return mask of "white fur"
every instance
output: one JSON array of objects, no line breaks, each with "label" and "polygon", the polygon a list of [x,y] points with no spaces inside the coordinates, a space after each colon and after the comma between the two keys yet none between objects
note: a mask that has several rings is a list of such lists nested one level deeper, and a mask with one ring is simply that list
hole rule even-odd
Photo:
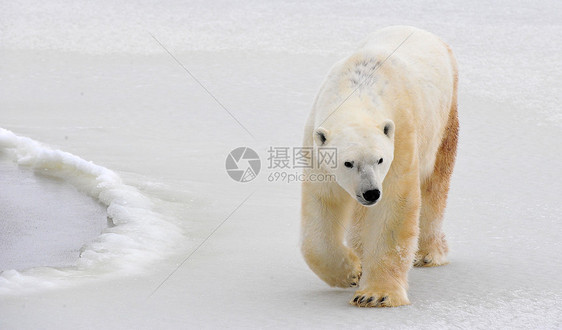
[{"label": "white fur", "polygon": [[[443,138],[453,100],[455,65],[446,45],[432,34],[412,27],[398,26],[380,30],[370,35],[352,55],[336,63],[322,84],[305,127],[304,147],[337,147],[337,168],[324,166],[305,170],[305,174],[320,172],[334,174],[337,182],[303,183],[302,218],[303,252],[308,265],[324,280],[334,286],[355,286],[361,274],[361,266],[355,254],[360,258],[363,270],[359,294],[371,297],[387,296],[387,306],[395,306],[409,303],[406,293],[407,275],[417,248],[418,222],[421,205],[420,183],[433,173],[437,152]],[[374,203],[366,203],[365,199],[374,189],[382,193]],[[343,244],[343,234],[348,234],[354,253]],[[353,163],[353,168],[345,167],[346,162]]]}]

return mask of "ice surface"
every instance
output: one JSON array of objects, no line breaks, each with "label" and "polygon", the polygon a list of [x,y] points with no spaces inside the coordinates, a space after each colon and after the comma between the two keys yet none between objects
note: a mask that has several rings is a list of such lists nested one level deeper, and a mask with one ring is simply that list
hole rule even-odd
[{"label": "ice surface", "polygon": [[87,242],[98,236],[107,225],[107,217],[105,208],[98,203],[78,191],[64,180],[56,180],[43,175],[36,175],[28,170],[18,168],[0,156],[0,177],[2,177],[2,189],[0,189],[0,208],[2,216],[0,223],[0,231],[3,237],[0,241],[0,270],[19,269],[24,269],[41,266],[69,266],[74,264],[79,255],[79,249]]},{"label": "ice surface", "polygon": [[[100,236],[98,245],[88,245],[97,257],[84,256],[93,262],[70,268],[3,272],[1,278],[0,315],[0,328],[194,328],[198,327],[439,328],[562,328],[561,233],[560,217],[562,116],[559,105],[562,86],[562,10],[560,2],[503,1],[490,3],[452,1],[439,7],[423,2],[281,2],[131,2],[24,1],[0,4],[0,126],[53,147],[40,149],[70,152],[49,162],[69,162],[82,171],[100,171],[84,182],[66,171],[61,176],[90,196],[116,208],[107,211],[126,220],[117,235]],[[411,24],[436,33],[451,45],[459,60],[461,140],[445,223],[451,251],[449,266],[427,269],[413,269],[410,275],[410,306],[393,309],[362,310],[346,305],[354,291],[329,288],[306,267],[298,251],[300,185],[266,182],[267,146],[299,146],[306,117],[316,91],[332,63],[350,52],[367,33],[390,24]],[[251,183],[239,184],[229,178],[223,166],[229,150],[249,145],[261,154],[263,172]],[[253,134],[251,138],[150,36],[156,36]],[[121,188],[100,195],[91,183],[101,173],[111,173],[106,179]],[[118,201],[133,199],[141,206],[127,212]],[[203,241],[203,245],[184,263],[185,258]]]}]

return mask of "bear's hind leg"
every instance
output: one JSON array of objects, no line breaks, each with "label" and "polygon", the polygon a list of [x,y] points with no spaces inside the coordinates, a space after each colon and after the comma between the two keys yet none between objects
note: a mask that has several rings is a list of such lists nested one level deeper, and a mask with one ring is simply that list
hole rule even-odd
[{"label": "bear's hind leg", "polygon": [[414,263],[416,267],[427,267],[443,265],[447,263],[448,246],[442,228],[443,218],[449,189],[449,185],[455,161],[458,137],[459,122],[458,121],[456,99],[453,99],[453,103],[449,117],[445,133],[437,154],[435,164],[434,170],[430,177],[422,183],[421,189],[422,197],[422,205],[420,217],[420,233],[418,243],[418,249]]}]

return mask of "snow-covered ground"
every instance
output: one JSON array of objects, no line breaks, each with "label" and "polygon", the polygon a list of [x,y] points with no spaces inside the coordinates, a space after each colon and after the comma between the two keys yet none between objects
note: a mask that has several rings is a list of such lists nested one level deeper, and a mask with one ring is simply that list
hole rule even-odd
[{"label": "snow-covered ground", "polygon": [[[74,247],[76,262],[69,267],[5,270],[0,276],[0,328],[139,328],[296,327],[469,328],[562,328],[561,234],[562,95],[562,5],[558,2],[519,2],[470,3],[456,1],[438,6],[409,1],[344,3],[330,0],[315,3],[246,1],[242,2],[103,1],[89,2],[32,0],[0,4],[0,128],[1,207],[22,192],[13,176],[35,173],[41,182],[57,177],[93,199],[73,208],[76,194],[61,194],[58,211],[51,201],[44,209],[49,213],[91,205],[91,227],[100,226],[98,205],[102,205],[116,225]],[[267,182],[268,146],[300,146],[304,122],[316,91],[332,63],[349,53],[368,32],[393,24],[410,24],[436,33],[451,45],[459,61],[461,139],[444,228],[450,241],[450,265],[410,271],[410,306],[391,309],[358,309],[347,304],[354,291],[329,288],[308,269],[298,252],[300,193],[299,183]],[[261,155],[263,171],[250,183],[235,183],[225,172],[225,159],[231,149],[249,145]],[[160,41],[251,133],[246,132],[152,37]],[[25,248],[0,250],[1,264],[8,260],[33,260]],[[43,235],[48,241],[70,235],[76,240],[78,228],[61,221],[57,236]],[[0,247],[13,246],[15,233],[1,232]],[[21,195],[21,201],[40,206],[37,193]],[[19,216],[32,226],[37,217],[20,212]],[[4,222],[11,210],[0,210]]]}]

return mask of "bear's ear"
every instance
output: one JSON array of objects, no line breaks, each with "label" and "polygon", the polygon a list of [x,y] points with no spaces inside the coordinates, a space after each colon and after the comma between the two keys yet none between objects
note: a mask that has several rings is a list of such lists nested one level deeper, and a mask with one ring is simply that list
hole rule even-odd
[{"label": "bear's ear", "polygon": [[395,138],[394,137],[395,126],[393,121],[389,119],[383,123],[383,131],[386,136],[391,139]]},{"label": "bear's ear", "polygon": [[329,131],[322,127],[319,127],[314,131],[313,136],[314,140],[318,146],[321,146],[325,144],[327,140]]}]

